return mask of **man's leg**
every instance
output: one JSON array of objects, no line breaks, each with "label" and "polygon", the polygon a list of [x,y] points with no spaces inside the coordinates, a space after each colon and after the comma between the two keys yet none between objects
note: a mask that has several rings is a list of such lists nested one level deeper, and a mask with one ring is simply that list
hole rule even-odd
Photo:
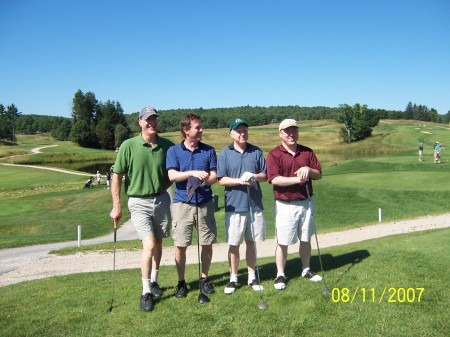
[{"label": "man's leg", "polygon": [[178,281],[184,281],[185,279],[185,271],[186,257],[186,253],[187,247],[181,247],[177,246],[175,252],[175,260],[178,276]]},{"label": "man's leg", "polygon": [[231,294],[235,291],[238,284],[238,279],[237,275],[239,262],[240,258],[239,245],[238,246],[234,245],[229,245],[228,255],[228,259],[230,268],[230,281],[224,289],[224,293],[227,294]]},{"label": "man's leg", "polygon": [[[159,272],[159,270],[162,254],[162,238],[155,238],[155,245],[152,262],[152,267],[151,272],[153,277],[153,273],[158,272]],[[157,282],[157,274],[154,279],[152,279],[153,282]]]},{"label": "man's leg", "polygon": [[284,276],[285,261],[286,263],[288,247],[289,246],[285,245],[278,244],[276,250],[276,261],[277,271],[277,275],[283,274]]},{"label": "man's leg", "polygon": [[213,285],[209,282],[208,277],[209,269],[211,264],[212,258],[213,249],[212,248],[212,244],[208,245],[202,245],[201,256],[201,261],[202,267],[201,278],[199,281],[199,287],[202,291],[208,295],[213,294],[215,291]]},{"label": "man's leg", "polygon": [[213,251],[212,248],[212,244],[210,245],[202,245],[201,255],[202,273],[202,278],[207,278],[212,259],[212,255]]},{"label": "man's leg", "polygon": [[238,267],[240,258],[239,246],[231,245],[229,245],[228,256],[230,267],[230,274],[233,275],[237,275],[238,271]]},{"label": "man's leg", "polygon": [[310,267],[311,249],[311,243],[310,241],[304,242],[306,241],[300,241],[299,254],[301,259],[302,267],[303,269],[308,268]]},{"label": "man's leg", "polygon": [[284,273],[285,264],[287,257],[288,246],[284,245],[278,244],[276,249],[276,253],[275,255],[276,259],[277,271],[277,276],[275,280],[274,285],[275,289],[280,290],[282,290],[286,288],[285,274]]},{"label": "man's leg", "polygon": [[[142,243],[143,247],[141,258],[141,275],[142,279],[150,280],[151,266],[151,262],[153,258],[154,251],[155,245],[155,240],[154,236],[147,236],[146,238],[142,239]],[[143,286],[145,287],[144,283]]]},{"label": "man's leg", "polygon": [[322,281],[322,277],[314,272],[310,269],[311,247],[311,241],[300,241],[300,245],[299,252],[302,264],[302,277],[307,278],[314,282],[317,282]]},{"label": "man's leg", "polygon": [[186,253],[187,247],[184,247],[176,246],[175,255],[175,260],[178,276],[178,283],[175,296],[178,298],[183,298],[187,296],[188,290],[187,283],[186,285],[185,278],[185,271],[186,257]]},{"label": "man's leg", "polygon": [[141,309],[145,311],[149,311],[153,309],[153,303],[150,286],[150,280],[151,264],[153,257],[153,253],[155,245],[155,240],[153,235],[146,237],[142,239],[142,243],[143,247],[141,258],[141,268],[142,290],[142,295],[140,301],[140,305]]},{"label": "man's leg", "polygon": [[248,273],[255,273],[256,259],[256,249],[254,241],[246,241],[246,260],[248,269]]},{"label": "man's leg", "polygon": [[158,283],[159,270],[162,254],[162,238],[155,238],[155,244],[152,261],[152,266],[150,274],[150,285],[151,291],[155,298],[158,298],[162,296],[163,292]]}]

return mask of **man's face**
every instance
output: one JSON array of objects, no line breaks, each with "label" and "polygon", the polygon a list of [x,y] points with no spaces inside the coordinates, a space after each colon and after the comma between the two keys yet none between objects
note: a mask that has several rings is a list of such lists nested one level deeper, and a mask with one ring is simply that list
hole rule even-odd
[{"label": "man's face", "polygon": [[239,144],[244,144],[247,142],[249,137],[248,132],[248,127],[244,124],[240,124],[238,127],[233,130],[230,131],[230,136],[233,140],[235,142]]},{"label": "man's face", "polygon": [[142,134],[152,135],[156,133],[157,131],[157,118],[159,118],[155,115],[151,116],[149,116],[146,120],[140,119],[139,122],[140,127],[141,125]]},{"label": "man's face", "polygon": [[198,142],[202,140],[202,135],[203,131],[201,123],[201,121],[196,119],[194,120],[192,120],[191,123],[190,129],[185,130],[186,135],[186,139],[190,140],[191,141]]},{"label": "man's face", "polygon": [[298,127],[293,126],[289,127],[278,132],[281,138],[283,143],[288,146],[291,146],[296,144],[298,140]]}]

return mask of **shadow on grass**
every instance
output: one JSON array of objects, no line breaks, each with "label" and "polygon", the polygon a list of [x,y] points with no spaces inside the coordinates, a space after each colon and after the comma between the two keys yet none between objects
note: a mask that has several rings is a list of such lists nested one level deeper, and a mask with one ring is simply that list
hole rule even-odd
[{"label": "shadow on grass", "polygon": [[[348,265],[348,267],[344,272],[341,277],[347,273],[354,265],[369,257],[370,253],[366,250],[358,250],[335,256],[328,254],[321,254],[324,272],[330,271]],[[285,267],[285,273],[287,278],[301,277],[301,264],[300,257],[287,259]],[[275,279],[276,275],[276,265],[274,261],[273,263],[267,263],[269,264],[260,265],[260,275],[262,280]],[[321,269],[320,265],[319,256],[314,254],[314,251],[310,263],[311,269],[318,273],[321,273]],[[247,272],[244,268],[241,272]]]},{"label": "shadow on grass", "polygon": [[[351,270],[354,265],[361,262],[371,255],[367,250],[358,250],[335,256],[328,254],[322,254],[322,262],[325,273],[332,270],[347,266],[347,267],[337,280],[332,283],[336,284]],[[285,272],[287,279],[291,278],[301,277],[301,264],[300,257],[291,258],[286,261]],[[275,261],[259,265],[259,269],[261,282],[275,279],[277,271]],[[229,282],[229,271],[223,273],[210,275],[209,279],[217,289],[223,287]],[[247,277],[247,268],[245,259],[240,261],[241,268],[238,271],[241,286],[246,285]],[[313,250],[313,255],[311,258],[311,269],[321,274],[320,262],[318,257]],[[159,300],[170,297],[175,295],[175,284],[174,287],[169,287],[163,288],[164,292],[164,296]],[[187,281],[190,292],[198,292],[198,279]]]}]

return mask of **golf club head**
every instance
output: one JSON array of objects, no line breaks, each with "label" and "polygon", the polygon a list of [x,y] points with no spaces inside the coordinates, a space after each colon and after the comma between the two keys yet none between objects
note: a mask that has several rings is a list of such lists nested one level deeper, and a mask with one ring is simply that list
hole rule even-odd
[{"label": "golf club head", "polygon": [[205,303],[210,302],[210,300],[206,295],[201,292],[200,292],[198,296],[198,301],[200,304],[204,304]]},{"label": "golf club head", "polygon": [[326,298],[329,298],[331,295],[331,290],[330,288],[325,286],[322,291],[322,295]]},{"label": "golf club head", "polygon": [[266,310],[268,307],[268,305],[262,300],[260,300],[258,304],[258,308],[262,310]]},{"label": "golf club head", "polygon": [[113,308],[113,307],[114,306],[110,305],[107,310],[109,312],[111,312]]}]

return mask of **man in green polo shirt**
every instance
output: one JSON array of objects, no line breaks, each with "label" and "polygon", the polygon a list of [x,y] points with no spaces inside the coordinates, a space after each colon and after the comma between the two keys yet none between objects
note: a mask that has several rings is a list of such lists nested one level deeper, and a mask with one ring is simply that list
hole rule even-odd
[{"label": "man in green polo shirt", "polygon": [[173,143],[169,140],[157,136],[157,126],[158,112],[153,107],[144,107],[140,112],[138,122],[141,128],[141,133],[137,136],[122,142],[114,166],[111,187],[113,206],[110,216],[114,223],[115,230],[122,215],[120,201],[121,187],[123,179],[125,191],[128,197],[128,206],[133,224],[142,243],[143,248],[141,260],[142,294],[140,300],[140,308],[145,311],[153,310],[153,299],[161,297],[162,293],[157,281],[162,251],[162,239],[170,235],[171,217],[171,198],[167,191],[170,184],[166,169],[166,152]]}]

